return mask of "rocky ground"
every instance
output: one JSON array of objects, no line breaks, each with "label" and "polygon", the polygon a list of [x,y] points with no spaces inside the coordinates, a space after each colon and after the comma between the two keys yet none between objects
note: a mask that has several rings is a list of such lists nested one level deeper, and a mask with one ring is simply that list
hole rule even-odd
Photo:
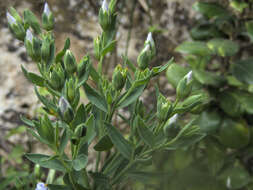
[{"label": "rocky ground", "polygon": [[[119,0],[119,27],[117,37],[118,41],[117,48],[113,56],[107,58],[106,62],[110,63],[106,71],[110,76],[113,66],[121,62],[121,55],[126,54],[127,40],[129,31],[132,27],[131,37],[128,48],[128,53],[129,59],[135,62],[139,52],[143,46],[149,27],[154,26],[159,29],[161,29],[161,33],[154,36],[156,42],[158,55],[154,61],[154,65],[163,64],[173,56],[178,60],[178,55],[173,52],[173,49],[181,42],[189,38],[188,30],[193,23],[197,15],[190,9],[195,0],[180,1],[172,0],[152,0],[148,1],[142,0],[136,0],[135,6],[133,1]],[[6,10],[8,6],[14,6],[20,13],[27,8],[31,9],[39,16],[43,9],[44,0],[0,0],[0,66],[0,156],[5,156],[9,154],[14,143],[26,143],[29,137],[22,135],[15,135],[7,140],[4,137],[10,130],[21,125],[20,115],[25,115],[33,119],[37,115],[39,104],[33,90],[33,85],[28,82],[24,77],[20,67],[22,64],[29,70],[36,71],[35,64],[27,57],[23,44],[13,38],[7,27],[5,16]],[[100,29],[97,16],[100,5],[100,1],[86,0],[48,0],[49,4],[56,16],[55,36],[58,50],[62,48],[66,37],[70,37],[71,41],[71,48],[78,60],[88,52],[92,55],[93,39],[100,33]],[[163,92],[168,95],[172,95],[173,91],[167,83],[165,77],[160,77],[160,82]],[[152,96],[148,96],[151,90],[146,91],[143,98],[148,102],[152,101]],[[130,15],[133,10],[133,21],[130,20]],[[36,148],[33,148],[34,151],[40,151]],[[150,2],[149,6],[146,2]]]}]

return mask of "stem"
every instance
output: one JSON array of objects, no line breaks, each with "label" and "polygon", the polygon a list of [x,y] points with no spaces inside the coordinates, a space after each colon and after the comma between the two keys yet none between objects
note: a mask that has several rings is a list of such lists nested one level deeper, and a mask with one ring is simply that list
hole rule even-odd
[{"label": "stem", "polygon": [[98,68],[98,72],[100,75],[101,76],[102,76],[102,72],[103,58],[105,57],[101,56],[99,61]]},{"label": "stem", "polygon": [[101,160],[101,152],[99,151],[97,155],[96,164],[95,171],[98,172],[100,160]]}]

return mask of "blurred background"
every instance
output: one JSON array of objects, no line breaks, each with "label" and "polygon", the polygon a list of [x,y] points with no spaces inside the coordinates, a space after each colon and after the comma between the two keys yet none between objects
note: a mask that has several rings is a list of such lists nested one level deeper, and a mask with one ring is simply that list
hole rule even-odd
[{"label": "blurred background", "polygon": [[[41,152],[46,153],[47,149],[40,144],[36,144],[31,137],[27,135],[25,127],[20,119],[20,115],[24,115],[30,118],[35,118],[40,111],[37,98],[34,93],[33,86],[24,77],[20,66],[23,64],[29,70],[36,72],[36,66],[27,56],[25,50],[24,45],[14,38],[8,29],[6,19],[6,11],[9,6],[13,6],[21,13],[26,9],[30,9],[40,18],[43,11],[45,0],[0,0],[0,89],[0,154],[2,166],[2,171],[9,174],[13,173],[17,170],[22,170],[29,167],[29,163],[24,164],[23,152]],[[105,62],[104,71],[110,76],[115,65],[122,62],[121,56],[126,55],[135,63],[139,52],[142,48],[148,32],[152,30],[155,39],[157,50],[157,56],[153,62],[153,66],[163,64],[168,61],[171,57],[175,57],[176,62],[180,60],[180,55],[173,52],[174,48],[182,42],[189,39],[189,30],[199,16],[192,9],[193,0],[118,0],[118,20],[117,47],[112,56],[106,58]],[[55,32],[57,51],[63,47],[65,38],[69,37],[71,41],[71,49],[78,60],[88,53],[93,57],[93,40],[101,31],[98,21],[98,11],[101,5],[101,0],[47,0],[48,3],[56,18]],[[165,75],[159,78],[160,90],[164,95],[173,97],[174,93],[173,88],[168,84]],[[152,103],[154,96],[149,95],[155,90],[151,88],[145,91],[144,97],[146,104]]]}]

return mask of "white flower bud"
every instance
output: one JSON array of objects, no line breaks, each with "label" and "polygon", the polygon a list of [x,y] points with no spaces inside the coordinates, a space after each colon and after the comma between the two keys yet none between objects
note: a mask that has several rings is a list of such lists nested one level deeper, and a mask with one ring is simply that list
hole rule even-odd
[{"label": "white flower bud", "polygon": [[178,119],[178,114],[173,115],[169,120],[168,126],[169,124],[169,126],[176,123]]},{"label": "white flower bud", "polygon": [[45,13],[48,18],[51,12],[47,3],[45,3],[43,13]]},{"label": "white flower bud", "polygon": [[27,40],[32,43],[33,37],[33,35],[30,29],[29,28],[26,32],[26,38],[25,36],[26,40]]},{"label": "white flower bud", "polygon": [[63,97],[61,97],[59,101],[59,105],[60,111],[61,113],[65,113],[68,108],[69,106],[70,108],[70,106],[67,100]]},{"label": "white flower bud", "polygon": [[16,24],[16,19],[7,11],[6,15],[8,23],[11,25],[14,24]]},{"label": "white flower bud", "polygon": [[143,50],[143,52],[146,52],[151,50],[151,48],[150,44],[146,44]]},{"label": "white flower bud", "polygon": [[226,183],[226,187],[229,189],[231,189],[231,179],[232,178],[228,177]]},{"label": "white flower bud", "polygon": [[153,41],[154,41],[152,37],[152,33],[150,32],[149,31],[146,41],[146,43],[153,43]]},{"label": "white flower bud", "polygon": [[108,6],[107,0],[103,0],[102,4],[102,8],[103,12],[108,12],[109,9]]},{"label": "white flower bud", "polygon": [[192,79],[192,71],[189,71],[186,76],[186,81],[188,85],[189,83]]}]

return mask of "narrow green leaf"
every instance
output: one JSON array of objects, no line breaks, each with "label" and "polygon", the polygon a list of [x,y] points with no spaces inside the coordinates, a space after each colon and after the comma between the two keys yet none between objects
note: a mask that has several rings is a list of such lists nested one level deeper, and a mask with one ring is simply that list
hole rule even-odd
[{"label": "narrow green leaf", "polygon": [[93,104],[101,110],[105,112],[107,112],[107,104],[105,98],[102,96],[96,91],[87,84],[85,84],[87,83],[83,84],[84,89],[88,99],[90,100],[92,104]]},{"label": "narrow green leaf", "polygon": [[57,158],[51,159],[50,159],[51,157],[47,155],[37,154],[25,154],[26,158],[33,162],[33,163],[38,164],[42,167],[52,169],[59,171],[66,172],[66,170],[59,160],[55,159]]},{"label": "narrow green leaf", "polygon": [[104,49],[103,47],[103,50],[101,52],[101,56],[104,56],[108,53],[112,51],[113,51],[113,50],[115,47],[117,41],[115,40],[112,41],[108,44],[107,45]]},{"label": "narrow green leaf", "polygon": [[21,67],[21,68],[26,78],[32,83],[38,86],[43,87],[44,85],[44,79],[38,75],[34,73],[28,72],[23,66],[22,64]]},{"label": "narrow green leaf", "polygon": [[115,127],[108,123],[105,123],[105,125],[108,131],[108,134],[112,142],[116,148],[125,158],[130,159],[133,151],[133,149],[131,145],[122,135]]},{"label": "narrow green leaf", "polygon": [[95,150],[98,151],[105,151],[110,150],[113,146],[113,145],[109,136],[107,135],[106,135],[102,137],[99,141],[94,147]]},{"label": "narrow green leaf", "polygon": [[138,123],[137,130],[140,136],[144,142],[146,144],[150,146],[150,147],[154,147],[156,142],[155,141],[155,137],[151,130],[146,127],[146,125],[142,119],[138,116],[137,115],[138,119]]}]

